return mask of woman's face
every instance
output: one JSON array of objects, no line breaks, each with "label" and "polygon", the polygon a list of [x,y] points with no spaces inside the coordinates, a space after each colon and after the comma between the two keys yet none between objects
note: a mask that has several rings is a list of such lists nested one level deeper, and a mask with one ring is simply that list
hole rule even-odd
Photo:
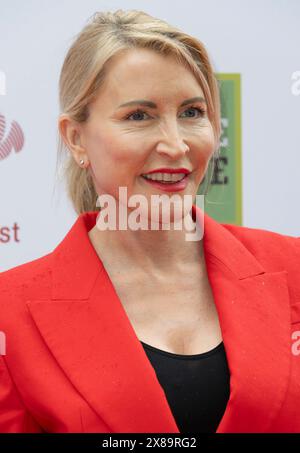
[{"label": "woman's face", "polygon": [[[150,207],[150,197],[154,194],[162,195],[167,193],[146,181],[141,175],[160,168],[185,168],[191,171],[185,189],[175,193],[181,196],[190,195],[194,198],[207,169],[208,164],[214,150],[214,138],[212,126],[207,115],[207,109],[202,89],[196,79],[190,71],[171,57],[163,56],[147,49],[133,49],[117,56],[109,63],[105,84],[101,87],[98,97],[90,106],[90,116],[87,122],[80,125],[81,143],[86,152],[86,158],[90,163],[90,168],[98,195],[103,194],[110,194],[118,201],[119,187],[127,187],[127,198],[138,194],[146,197]],[[157,106],[153,107],[132,103],[137,100],[147,100]],[[182,106],[184,101],[195,97],[204,98]],[[131,101],[131,105],[121,106]]]}]

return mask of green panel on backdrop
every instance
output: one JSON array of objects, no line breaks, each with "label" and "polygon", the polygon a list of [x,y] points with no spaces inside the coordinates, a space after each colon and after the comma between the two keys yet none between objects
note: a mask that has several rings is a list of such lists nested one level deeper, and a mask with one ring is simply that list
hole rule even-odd
[{"label": "green panel on backdrop", "polygon": [[[221,118],[222,130],[220,152],[220,157],[215,163],[214,169],[210,168],[209,176],[213,170],[213,175],[211,181],[205,200],[205,212],[219,222],[242,225],[242,195],[241,172],[241,79],[240,74],[221,74],[216,74],[220,88],[221,106]],[[203,194],[207,185],[207,180],[205,179],[198,189],[198,194]]]}]

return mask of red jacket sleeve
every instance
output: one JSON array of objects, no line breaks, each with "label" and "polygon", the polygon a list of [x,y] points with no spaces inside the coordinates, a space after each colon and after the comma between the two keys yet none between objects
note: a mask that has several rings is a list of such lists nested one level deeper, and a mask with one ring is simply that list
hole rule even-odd
[{"label": "red jacket sleeve", "polygon": [[43,432],[42,428],[38,425],[31,415],[27,410],[21,400],[17,390],[12,380],[4,360],[3,356],[0,355],[0,433],[32,433]]}]

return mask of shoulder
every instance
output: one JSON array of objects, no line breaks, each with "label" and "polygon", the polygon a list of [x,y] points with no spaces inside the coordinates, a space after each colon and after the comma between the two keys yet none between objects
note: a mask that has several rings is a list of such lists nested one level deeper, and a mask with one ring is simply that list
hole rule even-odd
[{"label": "shoulder", "polygon": [[36,281],[38,277],[46,276],[50,272],[53,256],[53,251],[47,254],[33,260],[16,266],[4,271],[0,272],[0,281],[9,283],[14,282],[17,284],[22,284],[22,282],[34,280]]},{"label": "shoulder", "polygon": [[300,263],[300,237],[291,236],[263,229],[227,224],[222,224],[222,226],[233,235],[238,240],[265,266],[271,270],[275,271],[279,264],[286,268],[291,268],[298,267]]},{"label": "shoulder", "polygon": [[221,225],[225,228],[238,239],[246,245],[250,245],[255,246],[259,245],[264,246],[269,245],[267,246],[273,245],[274,247],[278,247],[284,244],[288,244],[296,249],[300,250],[300,237],[291,236],[268,230],[250,227],[222,223]]},{"label": "shoulder", "polygon": [[51,291],[51,273],[53,256],[53,252],[33,260],[14,267],[0,273],[0,310],[5,309],[5,314],[19,306],[21,301],[36,297],[44,298],[49,296]]}]

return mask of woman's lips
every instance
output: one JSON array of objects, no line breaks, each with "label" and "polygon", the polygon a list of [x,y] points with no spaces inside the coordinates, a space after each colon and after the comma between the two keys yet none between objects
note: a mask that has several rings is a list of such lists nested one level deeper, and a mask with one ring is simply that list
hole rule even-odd
[{"label": "woman's lips", "polygon": [[185,189],[188,183],[189,174],[187,174],[183,179],[177,182],[173,183],[161,183],[158,181],[147,179],[142,176],[141,177],[145,182],[163,191],[168,192],[176,192],[181,191]]}]

